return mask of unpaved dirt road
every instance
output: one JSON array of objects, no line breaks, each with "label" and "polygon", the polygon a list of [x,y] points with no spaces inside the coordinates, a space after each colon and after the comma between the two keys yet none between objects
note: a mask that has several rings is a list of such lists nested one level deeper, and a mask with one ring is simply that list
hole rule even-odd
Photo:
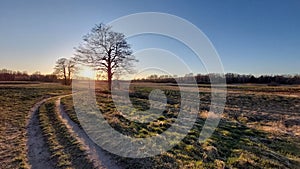
[{"label": "unpaved dirt road", "polygon": [[67,127],[69,131],[69,133],[73,135],[85,148],[86,153],[87,151],[88,158],[92,161],[93,161],[95,167],[98,168],[116,169],[120,169],[122,167],[117,166],[115,162],[111,159],[110,155],[107,153],[94,143],[84,131],[83,129],[79,128],[79,126],[69,118],[69,117],[65,112],[62,105],[61,104],[61,97],[57,99],[56,104],[56,113],[58,113],[63,122]]},{"label": "unpaved dirt road", "polygon": [[63,107],[61,104],[61,98],[65,97],[70,95],[63,95],[63,96],[47,98],[42,100],[34,105],[31,109],[29,113],[29,120],[27,123],[27,144],[26,142],[27,150],[27,154],[29,163],[33,169],[50,169],[55,168],[55,161],[51,160],[49,151],[45,141],[43,137],[41,129],[39,125],[38,112],[39,107],[47,101],[51,99],[56,99],[56,108],[55,110],[59,117],[68,128],[70,134],[76,138],[82,145],[85,149],[87,156],[93,163],[95,168],[104,169],[117,169],[122,168],[117,165],[108,153],[103,150],[92,141],[84,131],[75,123],[70,119],[63,109]]},{"label": "unpaved dirt road", "polygon": [[39,125],[38,112],[39,107],[44,103],[51,98],[47,98],[49,99],[44,99],[41,101],[35,104],[31,109],[29,113],[29,120],[27,124],[27,144],[26,142],[27,150],[27,154],[29,162],[31,166],[31,168],[36,169],[50,169],[55,167],[53,166],[55,166],[53,161],[51,161],[50,154],[47,147],[46,143],[44,140],[41,129]]}]

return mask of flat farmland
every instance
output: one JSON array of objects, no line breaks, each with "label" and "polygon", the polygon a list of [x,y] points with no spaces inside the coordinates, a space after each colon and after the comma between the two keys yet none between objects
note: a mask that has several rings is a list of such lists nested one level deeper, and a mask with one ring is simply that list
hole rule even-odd
[{"label": "flat farmland", "polygon": [[[191,94],[199,93],[199,100],[189,100],[193,102],[201,101],[195,122],[186,136],[170,150],[154,157],[141,158],[137,159],[118,156],[104,150],[92,142],[83,129],[75,111],[70,87],[54,84],[40,83],[42,84],[0,84],[1,116],[0,160],[1,168],[33,168],[37,167],[58,168],[298,168],[300,164],[300,86],[278,86],[256,85],[249,84],[245,85],[227,85],[226,105],[219,124],[212,136],[202,142],[198,140],[209,111],[211,95],[210,85],[199,85],[198,90],[192,89],[188,84],[183,87],[185,93]],[[181,97],[179,87],[173,84],[153,83],[131,83],[129,97],[134,109],[127,109],[126,104],[123,108],[124,112],[117,109],[110,94],[106,89],[104,83],[97,83],[95,90],[98,108],[110,126],[119,132],[130,137],[145,138],[161,134],[172,126],[177,119],[181,106]],[[144,111],[150,108],[149,96],[154,89],[160,89],[165,96],[167,101],[165,106],[158,116],[154,116],[150,113],[145,116],[138,115],[137,110]],[[135,118],[148,120],[148,122],[142,123],[126,119],[125,110]],[[42,148],[27,143],[33,138],[42,145]],[[30,129],[35,129],[40,137],[31,134]],[[42,154],[44,158],[37,161],[38,154]],[[48,162],[41,164],[43,159]],[[159,99],[153,103],[160,103]],[[107,140],[108,145],[112,140]],[[39,106],[34,106],[39,102]],[[118,145],[122,150],[122,145]],[[36,111],[31,110],[35,107]]]},{"label": "flat farmland", "polygon": [[[199,85],[199,94],[201,103],[199,110],[199,115],[194,126],[186,137],[177,145],[165,153],[154,157],[141,159],[135,159],[115,157],[118,164],[127,168],[238,168],[298,168],[300,160],[300,131],[299,106],[300,102],[299,98],[300,90],[300,86],[282,86],[252,85],[229,85],[227,89],[227,93],[225,109],[219,124],[212,136],[203,143],[199,143],[198,139],[209,110],[211,94],[211,90],[209,85]],[[179,113],[180,103],[180,92],[178,86],[171,84],[141,83],[133,83],[130,88],[130,100],[136,110],[147,110],[151,106],[148,100],[150,92],[156,89],[161,89],[166,95],[168,100],[166,108],[158,118],[149,123],[139,123],[131,121],[125,118],[122,113],[116,109],[112,99],[106,91],[99,85],[96,89],[98,106],[105,118],[114,129],[127,136],[143,138],[159,134],[167,130],[174,122]],[[70,117],[79,124],[79,122],[72,106],[72,97],[67,97],[63,99],[63,103]],[[188,85],[183,90],[186,92],[197,92]],[[134,114],[135,110],[131,113]]]},{"label": "flat farmland", "polygon": [[0,84],[0,122],[0,168],[29,168],[28,162],[26,142],[27,142],[27,134],[26,130],[29,117],[30,111],[34,104],[43,99],[49,97],[70,93],[70,87],[66,87],[61,85],[55,84],[49,84],[45,83],[41,84],[15,83],[7,83],[9,82]]}]

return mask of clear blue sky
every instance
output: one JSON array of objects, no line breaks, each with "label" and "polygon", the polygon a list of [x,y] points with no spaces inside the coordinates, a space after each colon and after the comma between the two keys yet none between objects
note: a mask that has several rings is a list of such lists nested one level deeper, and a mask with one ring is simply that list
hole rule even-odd
[{"label": "clear blue sky", "polygon": [[[161,12],[176,15],[185,19],[194,24],[204,32],[215,46],[223,63],[226,72],[232,72],[250,74],[291,74],[300,73],[300,1],[252,0],[201,1],[151,0],[121,1],[103,1],[99,0],[93,1],[58,0],[44,1],[18,0],[1,0],[0,5],[0,55],[1,59],[0,68],[4,68],[31,72],[38,71],[45,73],[52,73],[55,61],[60,57],[68,57],[72,56],[74,49],[81,41],[82,37],[96,24],[101,22],[106,23],[125,15],[140,12]],[[133,50],[140,47],[133,44]],[[189,56],[185,55],[183,59],[189,60]],[[166,48],[173,48],[169,44]],[[196,67],[199,65],[191,65]]]}]

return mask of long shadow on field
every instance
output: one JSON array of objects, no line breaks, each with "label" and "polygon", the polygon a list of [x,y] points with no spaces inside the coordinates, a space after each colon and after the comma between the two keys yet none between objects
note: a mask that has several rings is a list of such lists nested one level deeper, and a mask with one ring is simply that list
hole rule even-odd
[{"label": "long shadow on field", "polygon": [[[286,138],[274,138],[268,134],[248,127],[239,123],[222,119],[218,127],[210,138],[201,144],[198,140],[205,119],[199,117],[194,126],[187,136],[176,146],[164,154],[149,158],[138,159],[124,158],[111,154],[122,167],[127,168],[224,168],[297,168],[300,164],[294,159],[299,159],[300,155],[300,147],[292,141],[291,141]],[[124,121],[124,117],[116,116],[112,113],[108,113],[107,120],[109,121],[111,117],[116,117],[120,120],[111,124],[114,128],[125,134],[129,133],[134,136],[141,136],[139,131],[143,131],[147,130],[143,135],[152,135],[151,130],[147,129],[148,125],[141,125],[137,124],[133,125],[123,125],[129,121]],[[72,120],[76,121],[76,116],[74,116],[74,110],[72,110],[72,104],[70,100],[63,99],[66,110]],[[114,108],[113,104],[107,99],[100,97],[103,110],[109,112],[111,112]],[[134,131],[137,126],[138,130]],[[203,109],[207,110],[207,106]]]}]

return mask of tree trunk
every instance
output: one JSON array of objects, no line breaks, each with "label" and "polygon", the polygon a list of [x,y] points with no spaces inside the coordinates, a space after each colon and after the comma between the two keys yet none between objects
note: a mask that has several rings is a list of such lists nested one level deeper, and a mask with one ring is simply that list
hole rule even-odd
[{"label": "tree trunk", "polygon": [[69,66],[68,69],[68,78],[67,82],[68,80],[68,85],[72,84],[71,83],[71,70]]},{"label": "tree trunk", "polygon": [[108,91],[111,91],[112,79],[112,67],[111,54],[111,50],[109,50],[108,53],[107,68],[107,72],[108,86]]},{"label": "tree trunk", "polygon": [[112,79],[112,72],[111,68],[108,68],[107,72],[108,84],[108,90],[111,91]]},{"label": "tree trunk", "polygon": [[64,77],[64,85],[67,85],[67,80],[66,69],[65,66],[63,71]]}]

